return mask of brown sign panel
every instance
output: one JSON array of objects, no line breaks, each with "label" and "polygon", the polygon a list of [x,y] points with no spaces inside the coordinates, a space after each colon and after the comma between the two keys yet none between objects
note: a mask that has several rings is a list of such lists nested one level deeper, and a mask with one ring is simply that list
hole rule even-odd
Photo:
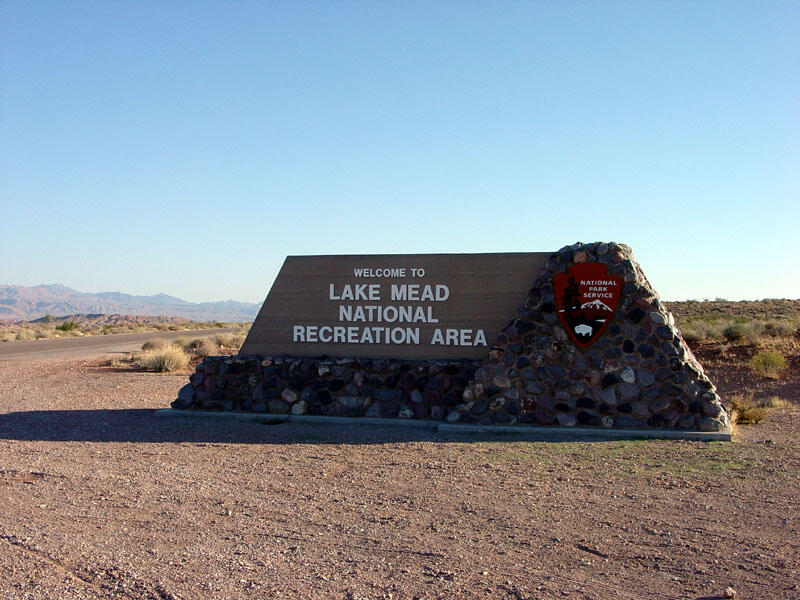
[{"label": "brown sign panel", "polygon": [[484,358],[499,332],[513,319],[551,253],[499,253],[494,254],[362,255],[322,256],[291,256],[287,257],[241,349],[241,354],[429,359],[436,358]]},{"label": "brown sign panel", "polygon": [[588,347],[605,329],[616,309],[622,290],[622,277],[608,273],[608,267],[600,263],[588,262],[576,264],[568,268],[567,273],[559,273],[554,276],[554,290],[559,319],[573,341],[582,349]]}]

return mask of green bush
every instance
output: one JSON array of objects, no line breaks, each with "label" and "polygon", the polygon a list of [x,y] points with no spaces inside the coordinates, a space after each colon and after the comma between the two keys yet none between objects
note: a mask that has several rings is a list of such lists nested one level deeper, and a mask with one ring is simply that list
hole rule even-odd
[{"label": "green bush", "polygon": [[65,332],[68,332],[74,330],[78,330],[79,326],[76,322],[72,321],[68,321],[64,323],[55,327],[55,329]]},{"label": "green bush", "polygon": [[737,342],[742,340],[745,336],[745,328],[743,324],[739,323],[735,323],[726,327],[723,332],[723,335],[727,341],[732,342]]},{"label": "green bush", "polygon": [[751,344],[755,344],[762,340],[764,336],[764,327],[763,323],[756,321],[742,322],[738,320],[725,327],[722,333],[724,338],[730,342],[747,342]]},{"label": "green bush", "polygon": [[788,364],[784,356],[778,352],[765,350],[754,355],[750,361],[750,366],[755,373],[763,376],[775,379],[779,377],[788,366]]}]

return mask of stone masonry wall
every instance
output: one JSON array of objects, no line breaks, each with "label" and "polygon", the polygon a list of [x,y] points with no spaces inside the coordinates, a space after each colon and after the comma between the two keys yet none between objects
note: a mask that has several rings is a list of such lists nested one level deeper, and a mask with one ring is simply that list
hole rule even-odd
[{"label": "stone masonry wall", "polygon": [[[729,419],[712,384],[676,328],[673,316],[663,305],[634,259],[630,247],[613,243],[580,244],[564,247],[552,256],[512,322],[502,331],[481,367],[464,393],[458,422],[485,423],[529,422],[538,425],[673,429],[719,431],[729,427]],[[584,349],[571,341],[557,315],[553,282],[555,274],[566,272],[569,266],[586,262],[601,263],[608,266],[608,273],[622,277],[623,285],[619,303],[601,336]],[[511,402],[513,411],[505,410]],[[519,402],[523,408],[517,416]]]},{"label": "stone masonry wall", "polygon": [[[511,322],[498,337],[483,361],[362,359],[347,358],[268,356],[206,357],[171,406],[182,409],[243,411],[260,413],[420,419],[483,424],[527,423],[540,426],[675,429],[716,432],[729,427],[729,418],[714,387],[675,327],[674,319],[653,290],[627,245],[601,243],[569,245],[554,253]],[[575,344],[559,318],[553,277],[581,263],[590,263],[623,281],[619,302],[598,336],[588,343]]]},{"label": "stone masonry wall", "polygon": [[253,356],[227,357],[205,357],[172,404],[172,408],[224,411],[234,410],[261,413],[445,420],[449,413],[453,419],[460,417],[454,406],[461,403],[464,389],[482,361],[421,361]]}]

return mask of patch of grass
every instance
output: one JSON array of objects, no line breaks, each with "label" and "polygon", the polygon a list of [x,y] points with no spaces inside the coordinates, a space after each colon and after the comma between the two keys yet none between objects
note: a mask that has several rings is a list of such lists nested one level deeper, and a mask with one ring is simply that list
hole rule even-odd
[{"label": "patch of grass", "polygon": [[794,406],[791,402],[783,398],[777,396],[773,396],[767,400],[764,404],[769,408],[774,409],[778,409],[793,408]]},{"label": "patch of grass", "polygon": [[742,425],[757,424],[763,421],[772,412],[773,408],[762,402],[758,402],[753,399],[753,393],[748,394],[740,394],[736,395],[731,398],[731,424]]},{"label": "patch of grass", "polygon": [[132,361],[131,355],[124,355],[122,356],[116,356],[107,358],[102,364],[109,367],[116,368],[123,368],[129,366]]},{"label": "patch of grass", "polygon": [[756,374],[773,379],[779,378],[788,367],[788,363],[783,355],[777,351],[765,350],[759,352],[752,357],[750,361],[751,368]]},{"label": "patch of grass", "polygon": [[190,360],[188,355],[182,349],[169,345],[167,347],[159,349],[144,350],[134,356],[134,360],[139,367],[145,370],[158,372],[171,371],[178,371],[186,369]]}]

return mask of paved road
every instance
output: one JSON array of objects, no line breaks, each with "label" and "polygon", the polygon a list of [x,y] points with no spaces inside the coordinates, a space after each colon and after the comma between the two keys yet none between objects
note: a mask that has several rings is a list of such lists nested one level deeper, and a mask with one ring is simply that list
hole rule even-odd
[{"label": "paved road", "polygon": [[214,329],[122,334],[50,339],[44,339],[33,341],[9,342],[0,342],[0,360],[40,359],[55,358],[85,359],[134,351],[139,349],[144,342],[150,339],[157,338],[172,340],[179,338],[187,338],[191,339],[221,333],[241,331],[237,328],[212,328]]}]

